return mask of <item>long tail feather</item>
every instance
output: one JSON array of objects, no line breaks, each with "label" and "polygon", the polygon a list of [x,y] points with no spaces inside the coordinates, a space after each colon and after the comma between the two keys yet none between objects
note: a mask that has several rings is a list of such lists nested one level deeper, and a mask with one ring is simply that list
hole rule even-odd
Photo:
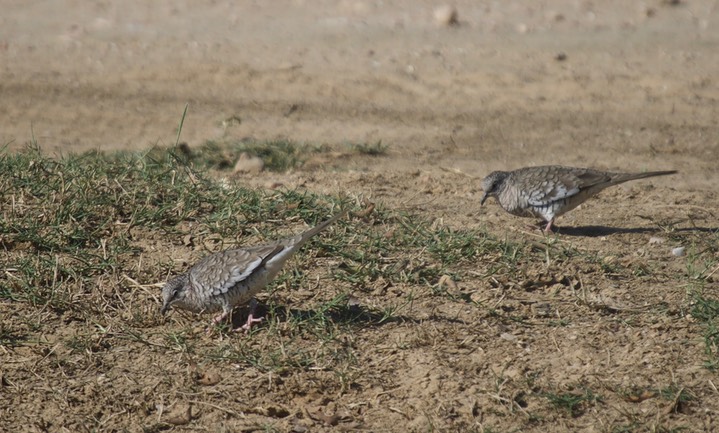
[{"label": "long tail feather", "polygon": [[311,238],[328,227],[339,219],[346,214],[346,210],[344,210],[327,220],[323,222],[301,234],[293,238],[292,238],[294,250],[300,247]]},{"label": "long tail feather", "polygon": [[670,170],[668,171],[658,171],[639,173],[623,173],[619,174],[613,179],[613,183],[622,183],[628,181],[646,178],[658,176],[672,175],[679,172],[675,170]]}]

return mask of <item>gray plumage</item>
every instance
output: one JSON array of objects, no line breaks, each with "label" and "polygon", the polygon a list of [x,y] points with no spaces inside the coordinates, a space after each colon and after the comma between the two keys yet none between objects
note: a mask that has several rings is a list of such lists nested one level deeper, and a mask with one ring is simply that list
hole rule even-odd
[{"label": "gray plumage", "polygon": [[[162,314],[166,313],[169,308],[179,308],[195,312],[223,312],[213,320],[218,323],[227,317],[235,306],[249,303],[259,291],[275,278],[289,258],[305,243],[312,237],[332,224],[345,213],[341,212],[328,220],[301,234],[264,245],[226,250],[206,257],[193,266],[185,273],[177,276],[166,283],[162,290],[163,297]],[[253,319],[251,310],[245,330],[259,319]]]},{"label": "gray plumage", "polygon": [[628,173],[606,172],[585,168],[577,168],[552,165],[522,168],[512,171],[494,171],[483,179],[482,186],[484,193],[481,200],[482,205],[490,196],[495,197],[502,208],[511,214],[523,217],[538,217],[544,219],[547,223],[545,231],[550,231],[555,218],[573,209],[594,195],[608,187],[632,180],[674,174],[678,171],[660,171],[640,173]]}]

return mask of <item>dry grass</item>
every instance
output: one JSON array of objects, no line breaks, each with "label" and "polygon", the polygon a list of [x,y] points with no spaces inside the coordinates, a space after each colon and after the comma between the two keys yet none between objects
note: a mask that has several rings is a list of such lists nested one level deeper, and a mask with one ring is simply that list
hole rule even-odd
[{"label": "dry grass", "polygon": [[[158,148],[141,155],[88,153],[55,160],[30,149],[0,156],[0,243],[5,258],[0,276],[1,429],[11,431],[107,431],[159,431],[169,429],[225,431],[329,431],[338,428],[377,431],[567,431],[645,432],[699,430],[719,408],[715,371],[719,362],[719,298],[716,292],[719,234],[667,232],[691,244],[681,270],[652,257],[608,256],[575,248],[558,238],[500,240],[481,230],[457,230],[381,205],[362,217],[363,197],[332,197],[299,190],[264,191],[213,179],[205,170],[222,170],[224,166],[205,154],[202,160]],[[286,236],[324,219],[338,206],[350,206],[356,213],[316,238],[292,262],[262,298],[267,321],[246,337],[218,327],[206,335],[207,318],[175,312],[165,319],[158,314],[160,283],[211,251]],[[282,153],[289,158],[281,167],[295,167],[291,152]]]}]

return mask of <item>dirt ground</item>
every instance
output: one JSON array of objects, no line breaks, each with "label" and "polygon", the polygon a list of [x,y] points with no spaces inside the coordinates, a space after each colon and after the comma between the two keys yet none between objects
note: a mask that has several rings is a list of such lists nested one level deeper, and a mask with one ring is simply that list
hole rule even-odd
[{"label": "dirt ground", "polygon": [[[504,213],[493,201],[480,208],[480,178],[493,170],[549,163],[623,171],[679,169],[679,175],[629,183],[607,191],[559,220],[561,242],[604,256],[641,261],[668,274],[685,272],[685,264],[670,251],[682,242],[652,244],[666,226],[690,236],[715,233],[719,226],[717,199],[719,140],[719,4],[716,0],[648,1],[644,2],[564,0],[482,2],[457,0],[458,25],[443,25],[434,16],[440,4],[424,0],[372,1],[100,1],[5,1],[0,20],[0,142],[17,151],[33,140],[53,155],[89,150],[138,149],[174,144],[184,105],[189,104],[181,138],[193,148],[209,140],[286,138],[299,142],[327,144],[342,154],[349,144],[382,142],[389,150],[381,157],[348,156],[282,174],[266,172],[245,181],[261,187],[276,182],[317,192],[361,194],[387,207],[419,213],[453,227],[483,227],[495,235],[532,243],[542,235],[524,229],[527,221]],[[689,319],[635,323],[627,312],[591,314],[569,301],[559,309],[574,320],[571,327],[514,329],[468,312],[424,304],[417,307],[415,321],[370,330],[374,340],[388,342],[363,354],[363,386],[341,396],[322,394],[322,383],[306,384],[301,374],[276,383],[259,373],[211,366],[223,372],[217,395],[245,392],[250,402],[204,405],[188,422],[171,428],[184,431],[253,431],[232,421],[249,419],[269,430],[466,431],[543,431],[556,420],[556,431],[653,431],[672,431],[719,431],[718,376],[702,366],[703,340]],[[655,398],[631,403],[615,397],[578,417],[558,417],[536,425],[524,417],[535,407],[516,408],[522,398],[502,388],[539,372],[559,390],[574,384],[689,389],[698,397],[688,412],[665,410],[672,402]],[[52,411],[53,399],[34,401],[14,396],[4,414],[30,431],[71,431],[94,413],[93,403],[113,395],[100,383],[66,385],[85,393],[72,406]],[[598,295],[638,308],[661,304],[681,317],[686,289],[671,286],[670,278],[584,281]],[[152,392],[156,359],[147,362],[145,376],[131,375],[147,357],[127,358],[117,349],[107,373],[115,385]],[[351,413],[352,423],[310,420],[301,426],[285,420],[311,406],[324,413]],[[119,411],[105,424],[110,431],[141,431],[133,414]],[[63,384],[36,384],[18,373],[0,388],[7,395],[28,387],[63,388]],[[4,351],[14,366],[39,362],[43,355]],[[423,338],[433,342],[409,351],[396,351],[390,343]],[[463,282],[467,292],[491,291],[490,281]],[[438,316],[454,317],[465,326],[456,329],[451,321],[431,322]],[[705,288],[719,297],[716,273]],[[620,421],[629,411],[641,422]],[[247,387],[270,387],[272,392],[247,391]],[[73,332],[74,321],[57,333]]]}]

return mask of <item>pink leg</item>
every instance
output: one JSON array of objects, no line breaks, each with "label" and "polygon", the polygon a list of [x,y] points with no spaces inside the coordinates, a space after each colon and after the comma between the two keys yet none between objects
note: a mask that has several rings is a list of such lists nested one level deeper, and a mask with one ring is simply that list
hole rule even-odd
[{"label": "pink leg", "polygon": [[247,333],[250,331],[253,324],[262,322],[263,318],[255,318],[254,316],[257,306],[257,302],[255,299],[251,299],[249,306],[249,312],[248,316],[247,321],[242,327],[237,329],[236,331],[243,330]]},{"label": "pink leg", "polygon": [[206,330],[206,334],[208,335],[212,334],[215,325],[216,325],[227,319],[231,311],[227,311],[223,310],[223,312],[215,317],[213,319],[211,324]]},{"label": "pink leg", "polygon": [[227,311],[222,311],[224,312],[214,318],[213,319],[213,324],[217,324],[221,322],[226,319],[229,315],[229,312]]},{"label": "pink leg", "polygon": [[550,233],[552,232],[552,228],[553,219],[549,221],[548,222],[544,230],[545,233]]}]

